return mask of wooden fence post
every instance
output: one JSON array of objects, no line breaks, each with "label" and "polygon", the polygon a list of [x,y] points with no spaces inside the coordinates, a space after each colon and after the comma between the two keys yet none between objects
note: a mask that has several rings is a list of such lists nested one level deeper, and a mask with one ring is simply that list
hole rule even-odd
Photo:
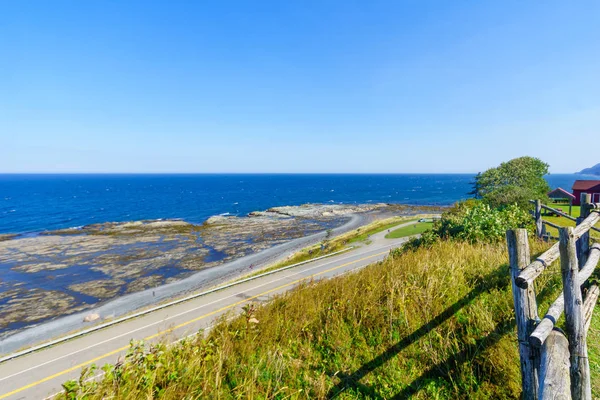
[{"label": "wooden fence post", "polygon": [[[583,266],[587,260],[589,250],[590,242],[590,234],[587,230],[577,241],[576,245],[577,253],[577,257],[579,261],[579,265]],[[591,195],[586,193],[581,193],[580,210],[580,216],[575,223],[578,225],[589,216],[590,210],[589,206],[591,202]]]},{"label": "wooden fence post", "polygon": [[539,400],[567,400],[571,399],[568,340],[560,331],[553,329],[545,341],[541,351],[541,362],[539,374],[540,385],[539,392]]},{"label": "wooden fence post", "polygon": [[538,379],[539,351],[531,346],[529,342],[529,337],[533,330],[535,323],[538,319],[536,299],[532,284],[526,290],[519,287],[515,284],[515,279],[523,269],[527,267],[530,262],[530,253],[526,229],[508,230],[506,234],[509,254],[512,290],[515,310],[520,359],[522,380],[523,396],[524,400],[537,399],[539,386]]},{"label": "wooden fence post", "polygon": [[566,330],[569,343],[570,361],[571,392],[573,400],[591,400],[591,389],[584,322],[582,314],[583,305],[579,279],[579,266],[574,235],[572,226],[559,229],[560,240],[559,245],[563,283]]},{"label": "wooden fence post", "polygon": [[543,224],[541,212],[542,209],[541,204],[541,200],[537,199],[539,200],[535,200],[535,209],[534,214],[535,218],[536,230],[536,235],[538,238],[542,238],[543,234]]},{"label": "wooden fence post", "polygon": [[546,224],[542,224],[542,234],[541,232],[542,237],[546,242],[548,241],[548,237]]}]

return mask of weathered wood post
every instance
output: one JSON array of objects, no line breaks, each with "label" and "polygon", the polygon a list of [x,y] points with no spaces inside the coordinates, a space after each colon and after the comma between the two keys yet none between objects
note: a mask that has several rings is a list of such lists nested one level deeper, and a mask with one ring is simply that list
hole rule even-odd
[{"label": "weathered wood post", "polygon": [[[589,231],[586,231],[577,241],[576,245],[577,253],[577,257],[579,261],[579,265],[583,266],[586,262],[589,250],[590,236]],[[590,211],[591,195],[586,193],[582,193],[580,200],[580,217],[576,219],[576,224],[578,225],[589,216]]]},{"label": "weathered wood post", "polygon": [[573,200],[574,199],[570,198],[569,203],[569,216],[572,216],[572,208]]},{"label": "weathered wood post", "polygon": [[536,228],[536,235],[538,238],[542,238],[543,234],[543,224],[541,212],[542,209],[541,204],[541,200],[537,199],[539,200],[535,200],[535,208],[534,213]]},{"label": "weathered wood post", "polygon": [[542,232],[541,234],[543,239],[547,242],[548,240],[547,228],[545,223],[543,223],[542,226]]},{"label": "weathered wood post", "polygon": [[539,400],[567,400],[571,399],[570,378],[570,368],[568,344],[567,338],[559,331],[555,329],[550,332],[542,347],[539,377],[540,382],[539,395]]},{"label": "weathered wood post", "polygon": [[579,266],[574,235],[572,226],[559,229],[560,240],[559,245],[564,296],[564,309],[566,321],[566,331],[569,343],[570,361],[571,394],[573,400],[591,400],[591,389],[584,322],[582,310],[583,305],[579,279]]},{"label": "weathered wood post", "polygon": [[518,229],[516,230],[510,230],[506,233],[510,265],[512,290],[515,310],[521,369],[523,394],[523,399],[527,400],[532,399],[537,399],[538,389],[538,379],[539,351],[531,346],[528,339],[534,328],[534,324],[538,318],[536,298],[532,285],[525,289],[518,287],[515,282],[515,279],[523,269],[527,267],[530,262],[530,253],[526,229]]}]

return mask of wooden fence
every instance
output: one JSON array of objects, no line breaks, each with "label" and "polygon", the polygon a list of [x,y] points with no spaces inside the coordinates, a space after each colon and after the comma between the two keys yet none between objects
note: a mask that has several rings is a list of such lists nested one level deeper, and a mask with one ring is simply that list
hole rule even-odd
[{"label": "wooden fence", "polygon": [[[566,213],[559,209],[553,208],[544,204],[542,204],[540,200],[529,200],[534,206],[534,210],[532,214],[535,220],[536,228],[536,236],[540,238],[549,239],[553,239],[553,237],[547,233],[546,225],[558,229],[562,227],[549,221],[543,219],[542,210],[545,210],[570,220],[579,224],[580,220]],[[583,206],[584,196],[587,201],[589,195],[583,194],[582,197],[582,204]],[[590,229],[600,233],[600,229],[593,227]],[[589,200],[588,202],[584,204],[589,204]]]},{"label": "wooden fence", "polygon": [[[559,241],[532,262],[530,257],[527,233],[525,229],[507,231],[507,238],[520,358],[523,393],[523,399],[558,399],[591,400],[591,387],[586,338],[595,304],[600,293],[600,289],[595,285],[591,285],[588,281],[600,258],[600,243],[590,246],[589,231],[600,219],[600,203],[591,205],[589,195],[582,195],[581,216],[576,227],[556,227],[559,231]],[[539,318],[533,281],[560,256],[563,291],[550,307],[543,318]],[[555,327],[564,310],[566,333]],[[542,219],[537,217],[540,203],[536,201],[536,222]],[[536,233],[541,233],[541,229],[536,229]]]}]

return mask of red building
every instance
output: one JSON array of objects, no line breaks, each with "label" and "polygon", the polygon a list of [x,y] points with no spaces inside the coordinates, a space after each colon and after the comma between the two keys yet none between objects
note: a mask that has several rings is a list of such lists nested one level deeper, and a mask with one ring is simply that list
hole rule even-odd
[{"label": "red building", "polygon": [[582,193],[587,193],[591,194],[591,201],[594,203],[600,203],[600,180],[577,180],[573,185],[572,190],[575,197],[573,201],[573,205],[580,205],[580,198]]}]

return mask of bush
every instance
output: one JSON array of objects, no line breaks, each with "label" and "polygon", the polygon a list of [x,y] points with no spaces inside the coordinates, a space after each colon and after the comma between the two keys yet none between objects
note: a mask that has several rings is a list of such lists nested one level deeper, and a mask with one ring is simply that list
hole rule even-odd
[{"label": "bush", "polygon": [[473,184],[475,189],[471,192],[477,198],[481,198],[492,207],[496,207],[508,205],[516,204],[525,209],[529,208],[529,200],[536,199],[545,200],[550,189],[544,177],[548,172],[548,164],[536,158],[530,157],[522,157],[501,163],[498,167],[492,168],[477,175]]},{"label": "bush", "polygon": [[496,208],[492,208],[489,204],[478,202],[470,202],[468,203],[460,203],[448,212],[442,215],[442,218],[434,228],[434,233],[441,238],[447,239],[452,238],[464,240],[471,242],[483,242],[492,243],[504,239],[506,230],[526,227],[532,224],[531,218],[526,211],[514,204]]},{"label": "bush", "polygon": [[533,223],[529,213],[515,204],[493,208],[485,202],[471,199],[457,204],[443,214],[440,220],[435,222],[431,231],[423,233],[420,238],[411,240],[404,248],[397,251],[401,253],[406,249],[413,249],[424,246],[431,246],[441,239],[445,240],[452,239],[464,240],[473,243],[493,243],[504,240],[506,231],[510,229],[531,227]]}]

